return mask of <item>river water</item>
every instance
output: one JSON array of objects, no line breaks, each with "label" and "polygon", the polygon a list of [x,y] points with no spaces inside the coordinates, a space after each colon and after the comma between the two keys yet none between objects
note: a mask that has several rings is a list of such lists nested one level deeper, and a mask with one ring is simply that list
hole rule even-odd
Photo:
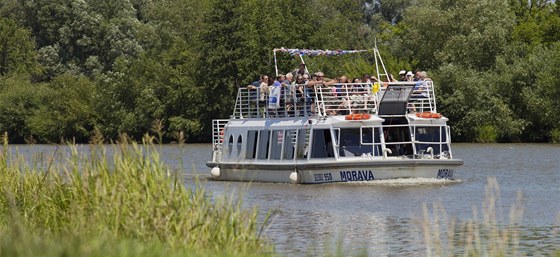
[{"label": "river water", "polygon": [[[422,226],[428,224],[434,234],[436,219],[431,215],[424,223],[423,204],[431,211],[433,205],[443,206],[447,215],[446,221],[455,220],[457,224],[472,220],[474,211],[478,220],[482,219],[488,178],[495,178],[499,185],[499,194],[496,198],[496,215],[499,223],[508,224],[510,209],[517,201],[521,192],[522,214],[519,229],[521,236],[518,250],[525,255],[547,255],[560,247],[560,145],[540,144],[454,144],[453,153],[456,158],[464,159],[465,164],[455,172],[456,180],[450,181],[423,179],[408,179],[354,183],[338,183],[318,185],[300,185],[273,183],[220,182],[208,180],[209,169],[204,165],[211,155],[211,144],[189,144],[182,147],[175,145],[166,145],[159,147],[162,161],[174,169],[184,171],[187,186],[192,186],[195,177],[199,177],[207,191],[215,196],[228,195],[240,196],[247,208],[257,205],[262,219],[268,211],[272,212],[271,222],[264,228],[264,236],[275,245],[276,252],[288,256],[321,256],[340,250],[344,256],[362,253],[372,256],[425,256],[427,252]],[[20,153],[35,158],[44,158],[58,148],[54,146],[22,146],[16,147]]]}]

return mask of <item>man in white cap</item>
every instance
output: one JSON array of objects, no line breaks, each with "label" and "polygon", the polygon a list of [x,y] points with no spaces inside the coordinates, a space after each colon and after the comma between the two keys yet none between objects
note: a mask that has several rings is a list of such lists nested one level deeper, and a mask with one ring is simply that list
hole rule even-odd
[{"label": "man in white cap", "polygon": [[406,81],[406,77],[405,76],[406,72],[405,70],[401,70],[399,73],[399,81]]}]

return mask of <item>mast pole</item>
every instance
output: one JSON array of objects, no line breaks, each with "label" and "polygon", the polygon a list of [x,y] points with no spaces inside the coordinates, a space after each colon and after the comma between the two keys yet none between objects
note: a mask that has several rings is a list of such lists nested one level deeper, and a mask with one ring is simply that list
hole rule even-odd
[{"label": "mast pole", "polygon": [[306,64],[301,54],[298,54],[298,56],[299,56],[302,63],[303,64],[305,65],[305,70],[309,75],[309,72]]},{"label": "mast pole", "polygon": [[274,49],[273,52],[274,57],[275,69],[276,77],[277,77],[279,73],[278,73],[277,58],[276,53],[276,49]]},{"label": "mast pole", "polygon": [[[380,81],[378,82],[382,82],[381,76],[384,75],[385,75],[386,79],[389,80],[389,76],[386,69],[382,59],[379,51],[377,47],[377,43],[375,39],[374,48],[375,67],[376,68],[377,78]],[[378,62],[380,62],[382,68],[384,73],[380,73],[379,66]]]}]

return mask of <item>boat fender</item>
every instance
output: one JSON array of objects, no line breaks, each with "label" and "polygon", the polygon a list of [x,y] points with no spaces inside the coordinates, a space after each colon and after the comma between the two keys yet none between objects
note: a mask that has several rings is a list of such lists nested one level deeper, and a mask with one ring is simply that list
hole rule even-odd
[{"label": "boat fender", "polygon": [[220,175],[220,168],[216,166],[212,168],[210,173],[212,178],[216,178],[215,179],[220,177],[221,173]]},{"label": "boat fender", "polygon": [[302,178],[301,177],[301,176],[297,170],[295,170],[290,174],[289,178],[290,180],[293,184],[297,184],[301,183]]}]

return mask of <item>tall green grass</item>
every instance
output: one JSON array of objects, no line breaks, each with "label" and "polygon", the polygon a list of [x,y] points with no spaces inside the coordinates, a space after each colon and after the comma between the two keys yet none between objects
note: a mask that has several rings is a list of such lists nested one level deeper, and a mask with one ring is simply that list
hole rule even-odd
[{"label": "tall green grass", "polygon": [[125,140],[112,146],[118,149],[112,156],[108,156],[106,146],[99,144],[91,144],[88,153],[79,152],[77,145],[70,145],[71,152],[68,156],[55,155],[44,165],[32,165],[20,156],[12,156],[7,149],[7,139],[4,135],[4,145],[0,158],[0,255],[7,256],[197,256],[213,255],[238,256],[251,256],[272,255],[272,248],[260,237],[256,208],[250,211],[242,210],[240,202],[232,197],[213,198],[202,187],[186,188],[181,176],[164,166],[152,144],[148,142],[138,144]]}]

